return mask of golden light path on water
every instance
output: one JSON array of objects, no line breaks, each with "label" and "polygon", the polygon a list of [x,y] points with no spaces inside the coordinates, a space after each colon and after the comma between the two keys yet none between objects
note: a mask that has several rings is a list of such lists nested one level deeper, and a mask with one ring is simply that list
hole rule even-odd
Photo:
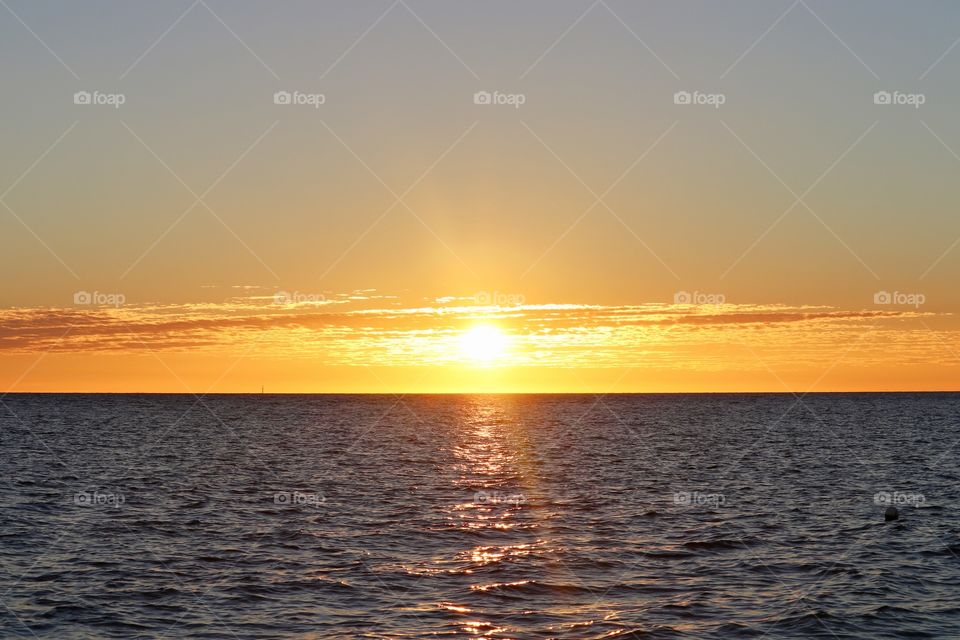
[{"label": "golden light path on water", "polygon": [[[551,533],[552,521],[557,515],[541,490],[538,473],[541,463],[528,438],[527,426],[519,419],[514,403],[523,401],[500,396],[475,396],[471,402],[465,403],[458,432],[453,435],[450,445],[451,459],[442,463],[448,466],[456,494],[465,496],[465,500],[445,507],[444,518],[448,526],[492,539],[489,543],[477,544],[450,557],[438,559],[439,568],[454,566],[477,578],[470,581],[471,601],[436,603],[444,610],[463,616],[462,631],[474,637],[516,633],[496,610],[497,594],[505,588],[544,585],[582,585],[582,581],[563,563],[564,548]],[[579,614],[581,618],[597,615],[597,606],[586,612],[580,606],[569,609],[558,602],[549,609],[551,614],[568,616]],[[518,576],[525,566],[538,568]],[[582,620],[576,626],[593,624],[592,620]],[[478,606],[478,602],[491,604],[495,608]],[[529,611],[530,616],[544,613]]]}]

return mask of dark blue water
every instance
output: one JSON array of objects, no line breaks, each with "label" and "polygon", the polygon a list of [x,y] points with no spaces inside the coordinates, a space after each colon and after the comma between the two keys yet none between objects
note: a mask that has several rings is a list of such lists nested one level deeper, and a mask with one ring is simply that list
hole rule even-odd
[{"label": "dark blue water", "polygon": [[[834,395],[508,396],[294,396],[6,395],[0,408],[0,637],[52,638],[602,638],[887,638],[960,637],[959,394],[838,394]],[[882,511],[892,501],[902,518],[886,523]]]}]

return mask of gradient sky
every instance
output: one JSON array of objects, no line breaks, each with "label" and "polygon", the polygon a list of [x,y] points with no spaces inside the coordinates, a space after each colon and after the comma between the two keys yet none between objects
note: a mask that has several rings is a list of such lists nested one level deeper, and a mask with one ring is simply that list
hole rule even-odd
[{"label": "gradient sky", "polygon": [[[960,45],[960,6],[953,2],[805,2],[379,1],[40,2],[7,0],[0,8],[0,76],[4,83],[0,204],[0,390],[161,391],[394,391],[628,391],[956,389],[958,358],[960,142]],[[495,324],[510,337],[506,356],[483,367],[464,358],[458,337],[476,323]],[[80,90],[124,94],[122,107],[73,104]],[[724,94],[722,107],[674,104],[677,91]],[[523,106],[473,104],[477,90],[524,95]],[[273,104],[280,91],[324,94],[321,107]],[[873,104],[876,91],[924,95],[923,106]],[[123,295],[122,306],[75,304],[79,291]],[[725,304],[674,305],[678,291],[719,296]],[[876,304],[880,291],[922,295],[922,304]]]}]

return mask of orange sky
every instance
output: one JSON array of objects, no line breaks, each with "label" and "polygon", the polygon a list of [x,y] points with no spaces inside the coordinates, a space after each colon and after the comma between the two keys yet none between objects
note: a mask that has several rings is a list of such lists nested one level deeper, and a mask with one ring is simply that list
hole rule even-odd
[{"label": "orange sky", "polygon": [[[0,313],[0,375],[5,388],[18,391],[258,392],[263,385],[269,392],[620,392],[910,390],[954,390],[959,357],[955,317],[912,307],[880,305],[855,311],[822,306],[740,305],[724,303],[619,305],[530,304],[517,297],[490,304],[493,292],[470,297],[420,300],[418,305],[369,290],[329,296],[285,292],[274,296],[249,295],[220,304],[125,305],[6,310]],[[476,326],[489,327],[497,344],[467,345],[463,339]]]},{"label": "orange sky", "polygon": [[[788,391],[958,389],[960,203],[960,47],[956,47],[960,5],[948,3],[920,13],[905,3],[773,3],[766,0],[684,3],[547,1],[282,3],[113,3],[108,16],[79,2],[51,6],[19,0],[0,12],[0,73],[5,84],[0,137],[0,393],[6,391],[383,392],[440,391]],[[464,348],[463,334],[487,324],[503,350],[491,343]]]}]

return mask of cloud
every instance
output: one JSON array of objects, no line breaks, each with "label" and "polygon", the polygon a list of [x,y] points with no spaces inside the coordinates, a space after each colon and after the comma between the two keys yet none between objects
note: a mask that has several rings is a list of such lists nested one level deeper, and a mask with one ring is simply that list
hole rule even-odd
[{"label": "cloud", "polygon": [[[568,304],[547,304],[498,307],[463,305],[463,298],[447,297],[404,307],[395,297],[357,291],[326,298],[335,304],[275,304],[272,296],[237,298],[225,303],[123,305],[119,307],[23,308],[0,310],[0,353],[116,353],[181,352],[236,353],[256,341],[259,353],[282,358],[316,358],[330,364],[383,363],[413,365],[452,363],[460,357],[455,343],[461,331],[479,321],[499,323],[514,339],[510,363],[520,366],[628,366],[684,363],[699,368],[721,367],[744,348],[784,354],[782,358],[814,363],[868,331],[884,332],[886,345],[934,350],[929,330],[924,336],[903,328],[904,323],[936,315],[911,309],[846,310],[820,306],[748,305],[679,305],[655,304],[613,306]],[[890,357],[871,347],[859,356],[882,359]]]}]

